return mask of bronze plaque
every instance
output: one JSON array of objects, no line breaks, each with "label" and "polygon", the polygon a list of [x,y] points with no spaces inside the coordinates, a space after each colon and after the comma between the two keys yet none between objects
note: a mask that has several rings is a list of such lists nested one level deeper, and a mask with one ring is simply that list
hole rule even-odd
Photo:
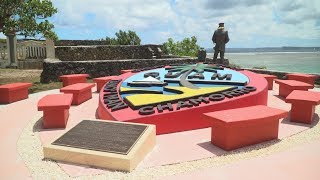
[{"label": "bronze plaque", "polygon": [[132,124],[116,123],[104,121],[99,121],[83,120],[51,144],[55,145],[64,146],[98,151],[114,153],[127,155],[133,146],[141,136],[148,127],[145,125],[136,125]]}]

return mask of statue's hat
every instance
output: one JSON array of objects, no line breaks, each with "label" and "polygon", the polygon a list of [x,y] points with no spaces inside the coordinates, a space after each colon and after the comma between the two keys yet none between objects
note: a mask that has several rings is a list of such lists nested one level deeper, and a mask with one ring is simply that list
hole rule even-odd
[{"label": "statue's hat", "polygon": [[219,23],[219,25],[218,29],[224,29],[224,23]]}]

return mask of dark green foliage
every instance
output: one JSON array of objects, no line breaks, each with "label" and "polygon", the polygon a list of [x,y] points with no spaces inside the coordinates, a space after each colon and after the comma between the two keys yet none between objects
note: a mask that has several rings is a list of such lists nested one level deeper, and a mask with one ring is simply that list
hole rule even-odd
[{"label": "dark green foliage", "polygon": [[190,37],[192,38],[185,38],[180,42],[181,41],[173,42],[175,41],[171,38],[169,38],[167,42],[163,43],[163,50],[165,54],[169,54],[181,56],[192,56],[196,57],[200,48],[199,44],[198,46],[197,43],[197,38],[194,36]]},{"label": "dark green foliage", "polygon": [[118,30],[120,31],[115,33],[116,37],[117,38],[113,38],[107,37],[104,39],[111,45],[140,45],[141,41],[141,39],[139,37],[136,33],[136,32],[129,30],[128,32],[120,30]]},{"label": "dark green foliage", "polygon": [[239,66],[241,65],[230,63],[229,66],[231,68],[239,69],[243,67]]},{"label": "dark green foliage", "polygon": [[264,65],[259,66],[251,67],[254,69],[266,69],[268,68]]},{"label": "dark green foliage", "polygon": [[0,32],[3,32],[5,34],[14,34],[21,35],[27,37],[34,37],[40,34],[44,35],[44,37],[52,39],[57,41],[57,36],[52,30],[55,26],[49,22],[46,18],[50,17],[57,12],[57,9],[53,7],[51,0],[0,0]]}]

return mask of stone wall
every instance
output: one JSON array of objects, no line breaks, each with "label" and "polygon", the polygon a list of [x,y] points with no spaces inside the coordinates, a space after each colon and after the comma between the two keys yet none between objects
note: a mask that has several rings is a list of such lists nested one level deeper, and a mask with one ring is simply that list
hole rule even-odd
[{"label": "stone wall", "polygon": [[99,60],[103,60],[107,59],[110,60],[133,59],[144,59],[161,58],[162,52],[159,45],[142,45],[138,46],[134,45],[113,46],[107,45],[109,46],[55,46],[55,55],[59,60],[64,61],[82,61]]},{"label": "stone wall", "polygon": [[[121,69],[135,69],[150,68],[159,66],[197,63],[199,59],[195,58],[186,57],[184,58],[177,58],[155,59],[143,59],[121,60],[107,60],[85,61],[59,61],[45,60],[43,64],[43,71],[41,75],[41,83],[47,83],[51,81],[59,81],[59,76],[66,74],[88,73],[91,78],[114,75],[119,75]],[[286,72],[266,70],[260,69],[245,69],[256,73],[276,75],[280,79],[284,79],[286,75],[291,72]],[[315,83],[320,85],[320,74],[314,74],[318,76]],[[206,63],[212,63],[212,59],[206,59]]]},{"label": "stone wall", "polygon": [[189,64],[197,63],[198,62],[197,58],[193,58],[187,57],[189,58],[179,58],[157,59],[143,59],[121,60],[107,60],[85,61],[55,61],[45,60],[43,64],[43,71],[41,75],[41,83],[47,83],[51,81],[59,81],[59,76],[67,74],[85,73],[89,74],[91,78],[114,75],[120,75],[120,70],[127,69],[136,69],[149,68],[163,66],[167,65],[184,64],[184,63]]},{"label": "stone wall", "polygon": [[55,42],[55,46],[82,46],[99,45],[109,45],[107,41],[99,40],[59,40]]}]

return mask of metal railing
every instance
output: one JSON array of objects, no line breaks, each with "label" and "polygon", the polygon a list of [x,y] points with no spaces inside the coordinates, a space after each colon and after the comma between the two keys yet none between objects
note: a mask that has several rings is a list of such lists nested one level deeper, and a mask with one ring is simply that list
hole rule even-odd
[{"label": "metal railing", "polygon": [[18,43],[17,46],[17,58],[21,60],[32,59],[45,59],[46,57],[46,46],[45,42],[34,41],[30,40],[31,41],[26,41]]},{"label": "metal railing", "polygon": [[[31,41],[18,42],[17,44],[16,51],[17,59],[21,60],[36,59],[45,59],[46,57],[46,46],[45,42],[34,41],[30,40]],[[0,60],[8,60],[8,49],[7,44],[3,43],[0,43]]]}]

